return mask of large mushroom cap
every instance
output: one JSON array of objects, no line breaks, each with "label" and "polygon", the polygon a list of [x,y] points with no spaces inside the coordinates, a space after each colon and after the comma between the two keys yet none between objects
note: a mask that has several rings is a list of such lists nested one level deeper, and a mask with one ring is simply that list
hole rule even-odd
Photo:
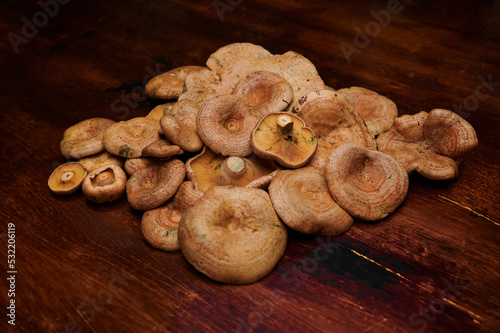
[{"label": "large mushroom cap", "polygon": [[66,158],[80,158],[99,153],[104,150],[103,143],[103,136],[106,129],[116,122],[112,120],[103,118],[92,118],[80,122],[66,129],[63,136],[63,139],[60,144],[60,150],[62,155]]},{"label": "large mushroom cap", "polygon": [[116,165],[105,165],[96,169],[87,175],[82,185],[82,189],[85,196],[90,201],[98,203],[102,203],[115,201],[123,196],[126,187],[127,177],[123,169]]},{"label": "large mushroom cap", "polygon": [[99,167],[111,164],[116,165],[123,168],[124,164],[124,158],[111,154],[106,151],[81,159],[79,162],[87,171],[87,172],[91,172]]},{"label": "large mushroom cap", "polygon": [[362,87],[351,87],[338,90],[336,91],[345,96],[348,101],[359,113],[364,120],[369,131],[376,136],[390,129],[394,119],[398,114],[397,106],[392,100],[373,91]]},{"label": "large mushroom cap", "polygon": [[323,171],[317,169],[312,167],[306,167],[294,170],[282,170],[273,179],[269,187],[269,194],[275,210],[284,223],[294,230],[307,234],[314,234],[328,236],[334,236],[345,232],[350,229],[353,223],[354,219],[334,201],[328,187]]},{"label": "large mushroom cap", "polygon": [[212,188],[190,208],[185,211],[180,222],[178,235],[182,252],[189,263],[199,271],[215,281],[236,284],[247,284],[255,282],[269,274],[279,261],[285,252],[287,241],[287,229],[275,213],[268,195],[264,190],[230,186]]},{"label": "large mushroom cap", "polygon": [[196,119],[200,106],[194,102],[189,100],[180,100],[170,110],[166,111],[160,121],[161,128],[165,136],[174,144],[187,151],[194,152],[203,148],[203,142],[199,136],[196,124]]},{"label": "large mushroom cap", "polygon": [[159,122],[154,120],[148,119],[144,117],[137,117],[126,121],[122,121],[111,126],[104,133],[103,143],[106,150],[112,154],[128,158],[137,158],[142,156],[142,150],[146,147],[160,138],[158,133],[159,129]]},{"label": "large mushroom cap", "polygon": [[317,142],[313,131],[309,128],[305,127],[306,125],[302,119],[295,115],[290,113],[272,113],[264,116],[254,129],[251,136],[251,143],[253,151],[259,156],[263,158],[275,160],[284,167],[297,168],[306,164],[312,157],[316,150]]},{"label": "large mushroom cap", "polygon": [[54,194],[61,195],[68,195],[73,193],[80,188],[83,181],[88,172],[85,169],[80,163],[76,162],[67,162],[69,163],[62,164],[55,169],[50,176],[48,181],[48,185],[50,189]]},{"label": "large mushroom cap", "polygon": [[338,204],[351,215],[359,219],[373,221],[383,218],[395,210],[405,199],[409,185],[408,176],[402,165],[393,157],[384,153],[366,148],[356,144],[345,144],[334,151],[329,158],[325,173],[330,191]]},{"label": "large mushroom cap", "polygon": [[253,152],[250,143],[250,137],[251,133],[259,119],[249,113],[248,108],[239,95],[223,95],[206,101],[201,107],[197,116],[197,127],[199,135],[203,142],[215,152],[228,156],[237,156],[244,157],[249,155]]},{"label": "large mushroom cap", "polygon": [[149,81],[146,85],[145,90],[146,95],[151,98],[160,99],[170,99],[177,98],[183,93],[186,76],[190,73],[205,69],[205,67],[197,66],[182,66],[156,76]]}]

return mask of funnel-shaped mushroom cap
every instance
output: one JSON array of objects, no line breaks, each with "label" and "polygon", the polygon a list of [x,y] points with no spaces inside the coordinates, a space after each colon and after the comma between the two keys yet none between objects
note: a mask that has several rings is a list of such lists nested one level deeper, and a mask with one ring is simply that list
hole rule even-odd
[{"label": "funnel-shaped mushroom cap", "polygon": [[106,129],[116,122],[112,120],[103,118],[92,118],[80,122],[66,129],[63,136],[63,139],[60,144],[60,150],[62,155],[66,158],[80,158],[96,154],[104,150],[103,143],[103,136]]},{"label": "funnel-shaped mushroom cap", "polygon": [[162,136],[160,138],[144,148],[142,151],[142,156],[148,156],[162,158],[168,158],[177,155],[183,154],[185,152],[178,146],[172,144],[169,140]]},{"label": "funnel-shaped mushroom cap", "polygon": [[317,146],[317,141],[313,132],[310,128],[305,127],[306,125],[302,119],[295,115],[290,113],[272,113],[264,116],[252,132],[251,141],[252,148],[255,153],[262,158],[275,160],[284,167],[297,168],[306,164],[312,158]]},{"label": "funnel-shaped mushroom cap", "polygon": [[393,157],[387,154],[360,146],[356,144],[345,144],[334,151],[329,158],[325,173],[330,191],[335,201],[352,216],[364,220],[373,221],[381,219],[394,211],[405,199],[409,185],[408,176],[402,165]]},{"label": "funnel-shaped mushroom cap", "polygon": [[288,82],[280,76],[268,71],[256,71],[241,79],[233,91],[232,95],[241,95],[242,98],[249,107],[249,112],[254,115],[260,118],[266,114],[274,112],[280,112],[287,108],[293,98],[293,92],[292,88]]},{"label": "funnel-shaped mushroom cap", "polygon": [[194,152],[203,148],[203,142],[199,136],[196,124],[196,119],[200,106],[194,102],[189,100],[180,100],[170,110],[166,112],[160,121],[160,125],[165,136],[174,144],[187,151]]},{"label": "funnel-shaped mushroom cap", "polygon": [[250,155],[252,151],[250,143],[250,137],[251,133],[259,119],[249,113],[248,108],[239,95],[223,95],[206,101],[201,107],[197,116],[197,127],[199,135],[203,142],[211,149],[215,152],[228,156],[237,156],[244,157]]},{"label": "funnel-shaped mushroom cap", "polygon": [[88,172],[85,169],[80,163],[76,162],[67,162],[69,163],[62,164],[55,169],[50,176],[48,181],[48,185],[50,189],[54,194],[61,195],[68,195],[73,193],[80,188],[83,181]]},{"label": "funnel-shaped mushroom cap", "polygon": [[168,161],[162,161],[158,160],[152,163],[148,166],[133,173],[127,183],[126,190],[129,203],[132,208],[138,210],[149,210],[157,207],[164,203],[174,195],[183,181],[186,173],[184,163],[176,158]]},{"label": "funnel-shaped mushroom cap", "polygon": [[354,106],[364,120],[369,131],[376,136],[390,129],[394,118],[398,116],[398,112],[396,104],[388,98],[368,89],[360,87],[351,87],[338,90],[337,92],[345,96],[349,103]]},{"label": "funnel-shaped mushroom cap", "polygon": [[265,160],[253,155],[246,158],[234,157],[226,157],[215,153],[206,146],[200,154],[190,159],[186,162],[187,176],[194,184],[196,189],[204,192],[215,186],[231,185],[240,186],[247,186],[253,182],[252,187],[265,187],[264,183],[258,181],[265,177],[267,183],[271,181],[271,178],[266,178],[277,169],[273,162],[269,160]]},{"label": "funnel-shaped mushroom cap", "polygon": [[127,177],[124,171],[118,165],[105,165],[96,169],[87,175],[82,185],[82,189],[85,196],[90,201],[98,203],[102,203],[115,201],[123,196],[126,187]]},{"label": "funnel-shaped mushroom cap", "polygon": [[295,170],[283,170],[278,173],[269,186],[269,194],[275,210],[284,223],[294,230],[307,234],[314,234],[328,236],[334,236],[345,232],[350,229],[353,223],[354,219],[334,201],[328,187],[323,171],[310,167],[306,167]]},{"label": "funnel-shaped mushroom cap", "polygon": [[151,98],[160,99],[170,99],[179,97],[182,93],[184,89],[184,84],[186,77],[189,73],[205,69],[205,67],[197,66],[182,66],[156,76],[149,81],[146,85],[145,90],[146,95]]},{"label": "funnel-shaped mushroom cap", "polygon": [[247,284],[255,282],[261,279],[271,272],[284,254],[287,243],[287,229],[275,213],[268,194],[264,190],[230,186],[215,187],[206,192],[204,196],[184,212],[179,225],[179,239],[181,250],[188,262],[201,272],[213,280],[225,283],[238,284]]},{"label": "funnel-shaped mushroom cap", "polygon": [[122,121],[111,126],[105,131],[103,141],[104,146],[107,151],[115,155],[122,156],[128,158],[137,158],[142,156],[142,150],[146,147],[160,138],[158,133],[159,129],[159,122],[143,117],[137,117],[126,121]]},{"label": "funnel-shaped mushroom cap", "polygon": [[81,159],[79,162],[87,171],[87,172],[91,172],[96,169],[102,166],[109,165],[109,164],[116,165],[123,168],[124,164],[124,158],[111,154],[106,151]]}]

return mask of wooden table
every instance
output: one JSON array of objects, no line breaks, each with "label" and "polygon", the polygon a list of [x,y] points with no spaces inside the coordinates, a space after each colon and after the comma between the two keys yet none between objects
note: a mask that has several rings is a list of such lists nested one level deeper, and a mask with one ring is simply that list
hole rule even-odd
[{"label": "wooden table", "polygon": [[[499,332],[500,272],[499,120],[500,108],[500,5],[493,1],[424,2],[412,1],[267,1],[227,0],[207,1],[51,1],[45,9],[34,1],[5,1],[1,5],[0,125],[1,183],[1,294],[2,321],[0,331],[29,332],[287,332]],[[374,224],[357,221],[350,231],[339,237],[317,237],[291,233],[286,253],[275,270],[260,282],[245,286],[222,285],[209,280],[187,264],[181,253],[168,253],[153,249],[143,238],[140,229],[141,213],[131,210],[125,198],[113,204],[99,205],[86,201],[81,192],[69,197],[52,196],[46,182],[54,167],[64,161],[58,150],[64,129],[86,118],[106,117],[117,121],[147,114],[154,103],[140,95],[141,87],[154,75],[182,65],[204,65],[209,55],[225,44],[243,41],[261,45],[276,55],[292,49],[312,60],[327,85],[337,88],[361,85],[393,99],[402,115],[440,107],[460,112],[476,129],[480,144],[461,165],[459,178],[448,181],[431,181],[413,173],[407,198],[394,214]],[[7,274],[7,243],[15,231],[15,274]],[[7,306],[15,299],[15,327],[7,324]],[[16,297],[7,296],[13,280]]]}]

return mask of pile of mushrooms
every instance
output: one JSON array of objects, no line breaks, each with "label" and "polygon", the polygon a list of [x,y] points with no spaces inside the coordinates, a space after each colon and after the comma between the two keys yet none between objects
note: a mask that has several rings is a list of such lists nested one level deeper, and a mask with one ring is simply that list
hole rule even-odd
[{"label": "pile of mushrooms", "polygon": [[287,245],[288,229],[307,234],[334,236],[347,232],[356,220],[375,221],[384,219],[403,203],[409,188],[409,173],[415,170],[430,179],[448,179],[457,177],[459,163],[478,143],[475,131],[469,123],[451,111],[439,109],[398,117],[397,105],[388,98],[365,88],[353,87],[336,90],[325,85],[312,63],[301,55],[291,51],[281,55],[273,55],[260,46],[247,43],[235,43],[221,48],[209,57],[206,66],[183,66],[157,76],[148,82],[145,91],[150,98],[166,100],[147,115],[119,122],[101,118],[84,120],[67,129],[60,144],[61,155],[72,161],[60,165],[51,175],[47,184],[55,195],[72,194],[81,187],[85,198],[96,203],[113,202],[125,195],[132,209],[143,211],[141,230],[146,241],[155,248],[166,251],[181,251],[192,266],[215,281],[234,284],[248,284],[260,280],[272,271],[284,254]]}]

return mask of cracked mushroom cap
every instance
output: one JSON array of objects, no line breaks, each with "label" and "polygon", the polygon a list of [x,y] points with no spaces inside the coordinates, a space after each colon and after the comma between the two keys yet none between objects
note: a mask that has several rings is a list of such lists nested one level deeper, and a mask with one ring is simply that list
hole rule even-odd
[{"label": "cracked mushroom cap", "polygon": [[48,181],[48,185],[50,189],[54,194],[61,195],[68,195],[73,193],[79,189],[87,173],[85,169],[80,163],[76,162],[69,162],[64,164],[59,165],[51,174]]},{"label": "cracked mushroom cap", "polygon": [[66,158],[74,158],[76,159],[96,154],[104,150],[103,143],[103,136],[106,129],[115,124],[115,121],[103,118],[92,118],[80,122],[66,129],[63,136],[63,139],[60,144],[60,150],[62,155]]},{"label": "cracked mushroom cap", "polygon": [[262,159],[254,155],[244,158],[232,156],[226,157],[216,153],[205,147],[200,154],[188,160],[186,163],[187,176],[194,184],[196,189],[204,192],[213,187],[228,185],[253,187],[264,188],[271,180],[274,172],[277,168],[272,161]]},{"label": "cracked mushroom cap", "polygon": [[316,150],[317,144],[317,140],[313,131],[307,127],[304,121],[294,114],[288,113],[272,113],[264,116],[252,132],[251,141],[252,148],[255,154],[265,159],[271,159],[276,161],[284,167],[293,168],[297,168],[306,164],[312,157]]},{"label": "cracked mushroom cap", "polygon": [[105,149],[112,154],[128,158],[137,158],[142,156],[143,149],[159,139],[161,138],[158,133],[159,129],[159,122],[143,117],[137,117],[126,121],[122,121],[111,126],[104,132],[103,144]]},{"label": "cracked mushroom cap", "polygon": [[146,211],[143,215],[141,222],[141,230],[144,237],[149,244],[155,248],[166,251],[176,251],[180,249],[178,238],[178,228],[183,212],[203,196],[203,192],[195,190],[192,181],[185,181],[179,188],[173,199],[171,199],[165,204],[160,207]]},{"label": "cracked mushroom cap", "polygon": [[102,203],[115,201],[122,197],[125,192],[127,177],[123,169],[116,165],[104,165],[89,173],[85,178],[82,187],[83,192],[86,198],[91,201],[97,203]]},{"label": "cracked mushroom cap", "polygon": [[189,100],[180,100],[170,110],[166,111],[160,121],[160,125],[163,133],[172,143],[178,146],[185,151],[194,152],[202,149],[204,144],[199,136],[196,123],[197,116],[200,106],[194,102]]},{"label": "cracked mushroom cap", "polygon": [[388,98],[368,89],[360,87],[351,87],[338,90],[336,91],[345,96],[348,101],[359,113],[364,120],[369,131],[376,136],[390,129],[392,125],[394,118],[398,116],[398,112],[396,104]]},{"label": "cracked mushroom cap", "polygon": [[205,102],[201,107],[198,113],[196,122],[199,135],[203,142],[212,150],[223,155],[244,157],[250,155],[252,151],[250,140],[251,133],[259,120],[260,119],[250,114],[248,108],[239,95],[222,95]]},{"label": "cracked mushroom cap", "polygon": [[233,95],[241,95],[242,98],[249,107],[249,112],[254,115],[260,118],[269,113],[276,112],[280,112],[287,108],[293,98],[293,90],[291,86],[285,79],[278,75],[268,71],[256,71],[241,79],[232,92]]},{"label": "cracked mushroom cap", "polygon": [[184,89],[186,76],[190,73],[205,69],[205,67],[197,66],[182,66],[156,76],[146,83],[145,92],[148,97],[156,99],[169,99],[178,98],[183,93]]},{"label": "cracked mushroom cap", "polygon": [[409,184],[408,175],[398,160],[391,156],[382,152],[368,149],[356,144],[345,144],[334,151],[329,158],[325,173],[330,191],[335,201],[353,217],[369,221],[379,220],[391,213],[403,202],[407,194]]},{"label": "cracked mushroom cap", "polygon": [[282,170],[273,179],[269,187],[269,194],[275,210],[281,220],[291,228],[302,233],[329,236],[336,236],[349,230],[355,220],[334,201],[328,187],[324,172],[312,167],[306,167],[294,170]]},{"label": "cracked mushroom cap", "polygon": [[185,179],[186,170],[183,162],[177,159],[173,159],[166,161],[157,160],[144,168],[138,170],[132,174],[127,183],[126,187],[126,191],[129,203],[132,208],[136,210],[149,210],[158,207],[174,196],[180,186]]},{"label": "cracked mushroom cap", "polygon": [[260,189],[229,186],[218,186],[207,191],[202,198],[184,212],[179,225],[178,237],[182,252],[189,263],[212,280],[225,283],[236,284],[250,284],[262,279],[272,271],[284,254],[287,243],[287,230],[276,214],[267,193]]},{"label": "cracked mushroom cap", "polygon": [[79,162],[87,171],[87,172],[91,172],[99,167],[112,164],[112,165],[116,165],[123,168],[124,164],[124,158],[111,154],[106,151],[81,159]]}]

